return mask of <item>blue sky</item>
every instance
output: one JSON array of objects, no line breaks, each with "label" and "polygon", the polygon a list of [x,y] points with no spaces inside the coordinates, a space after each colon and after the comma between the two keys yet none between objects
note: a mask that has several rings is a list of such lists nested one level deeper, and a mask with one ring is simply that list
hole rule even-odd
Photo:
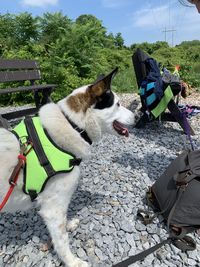
[{"label": "blue sky", "polygon": [[[53,12],[60,11],[74,21],[79,15],[86,14],[92,14],[102,21],[103,26],[106,28],[108,33],[112,32],[114,34],[121,32],[121,33],[126,45],[130,45],[134,43],[164,41],[166,39],[170,45],[179,43],[185,40],[192,40],[196,39],[200,40],[200,16],[195,9],[182,6],[178,2],[178,0],[107,0],[0,0],[0,13],[3,14],[7,12],[16,14],[26,11],[35,15],[41,15],[45,12]],[[164,33],[164,29],[169,30],[176,30],[172,32]]]}]

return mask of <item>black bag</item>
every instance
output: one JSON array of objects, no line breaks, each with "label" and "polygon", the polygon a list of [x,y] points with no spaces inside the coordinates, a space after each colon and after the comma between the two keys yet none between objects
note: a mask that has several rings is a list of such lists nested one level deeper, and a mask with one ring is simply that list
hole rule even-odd
[{"label": "black bag", "polygon": [[183,251],[193,250],[197,247],[192,237],[185,235],[192,231],[200,228],[200,150],[195,150],[184,152],[171,162],[171,163],[166,170],[150,188],[147,194],[147,199],[153,208],[155,212],[154,216],[150,216],[148,212],[139,210],[138,215],[143,218],[145,224],[152,222],[152,220],[156,215],[161,214],[167,224],[169,232],[169,237],[158,244],[117,264],[113,265],[113,267],[125,267],[137,261],[142,259],[165,244],[172,243]]},{"label": "black bag", "polygon": [[171,162],[167,169],[153,185],[150,190],[149,200],[155,203],[160,212],[165,219],[169,228],[175,229],[179,232],[189,232],[196,229],[200,228],[200,150],[193,150],[195,151],[184,152]]},{"label": "black bag", "polygon": [[170,82],[170,84],[169,84],[171,88],[172,92],[174,96],[178,95],[182,90],[182,86],[181,82],[177,81],[178,82]]}]

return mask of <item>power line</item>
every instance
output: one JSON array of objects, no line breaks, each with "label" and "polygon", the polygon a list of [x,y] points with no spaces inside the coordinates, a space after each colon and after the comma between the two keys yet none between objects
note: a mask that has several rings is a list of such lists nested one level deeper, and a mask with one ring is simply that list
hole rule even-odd
[{"label": "power line", "polygon": [[164,27],[166,28],[161,32],[164,32],[165,38],[165,43],[167,40],[167,35],[168,33],[171,34],[171,45],[173,48],[174,42],[174,33],[177,31],[172,27],[171,23],[172,25],[171,20],[171,0],[168,0],[168,28]]},{"label": "power line", "polygon": [[167,29],[165,26],[165,29],[161,32],[164,32],[165,36],[165,43],[167,40],[167,33],[171,33],[172,43],[171,44],[172,48],[174,44],[174,32],[176,32],[176,30],[172,28],[173,29]]}]

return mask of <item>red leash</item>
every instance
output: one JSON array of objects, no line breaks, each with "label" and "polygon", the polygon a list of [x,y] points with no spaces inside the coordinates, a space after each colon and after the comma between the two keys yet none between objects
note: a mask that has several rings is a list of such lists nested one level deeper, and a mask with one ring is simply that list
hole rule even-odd
[{"label": "red leash", "polygon": [[18,157],[18,163],[14,169],[11,175],[9,180],[10,186],[10,188],[9,188],[7,193],[2,202],[0,205],[0,211],[1,211],[7,202],[9,198],[12,193],[14,188],[17,184],[17,181],[19,177],[19,173],[22,166],[24,166],[26,159],[26,158],[23,154],[19,154]]},{"label": "red leash", "polygon": [[[1,204],[0,205],[0,211],[1,211],[7,202],[10,196],[13,191],[13,190],[16,184],[15,185],[13,184],[12,184],[9,189]],[[19,176],[18,174],[15,180],[16,183]]]}]

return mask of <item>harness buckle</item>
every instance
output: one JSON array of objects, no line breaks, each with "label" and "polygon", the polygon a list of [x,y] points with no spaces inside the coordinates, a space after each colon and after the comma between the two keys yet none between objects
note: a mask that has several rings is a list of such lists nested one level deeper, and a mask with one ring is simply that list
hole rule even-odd
[{"label": "harness buckle", "polygon": [[75,166],[81,165],[80,164],[82,160],[81,158],[73,158],[75,159],[70,159],[70,167]]},{"label": "harness buckle", "polygon": [[13,180],[9,180],[9,184],[15,186],[18,184],[13,181]]}]

